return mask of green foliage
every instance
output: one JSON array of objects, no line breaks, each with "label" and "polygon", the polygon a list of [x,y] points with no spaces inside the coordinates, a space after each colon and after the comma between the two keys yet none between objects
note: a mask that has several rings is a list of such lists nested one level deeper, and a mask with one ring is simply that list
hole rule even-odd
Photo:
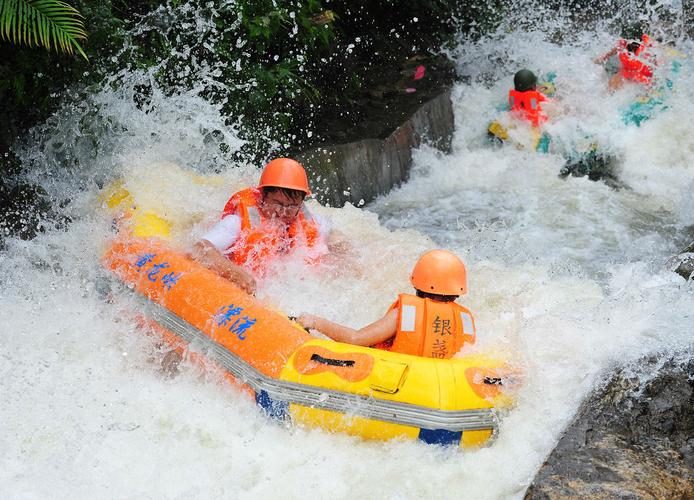
[{"label": "green foliage", "polygon": [[82,18],[78,10],[66,3],[59,0],[0,0],[0,37],[15,44],[21,44],[31,46],[42,46],[49,50],[53,48],[72,55],[75,50],[86,59],[88,59],[78,40],[85,40],[87,36]]},{"label": "green foliage", "polygon": [[[155,78],[152,83],[170,93],[202,88],[200,95],[220,105],[229,122],[236,124],[249,145],[243,153],[266,154],[268,150],[285,147],[298,140],[297,132],[303,129],[302,122],[306,117],[296,111],[317,105],[320,93],[306,63],[329,53],[334,34],[332,23],[335,17],[323,8],[319,0],[239,0],[235,2],[211,2],[204,0],[190,0],[179,7],[169,4],[145,16],[131,42],[131,48],[120,57],[131,62],[132,67],[152,71]],[[146,96],[152,90],[142,88],[142,103],[146,105]]]},{"label": "green foliage", "polygon": [[[48,52],[38,52],[19,45],[8,51],[0,36],[0,49],[4,56],[0,63],[0,106],[10,118],[6,127],[0,127],[0,171],[12,163],[5,151],[30,126],[50,116],[68,86],[76,89],[103,84],[105,76],[141,71],[149,73],[135,89],[134,101],[144,109],[151,105],[152,95],[194,91],[220,107],[230,124],[235,124],[249,144],[245,153],[261,156],[290,148],[300,149],[330,128],[329,117],[344,116],[351,106],[364,102],[365,90],[380,85],[384,76],[398,81],[403,62],[413,55],[436,50],[460,27],[480,26],[480,17],[494,18],[494,7],[501,0],[489,0],[474,4],[450,0],[347,0],[341,3],[328,0],[70,0],[84,16],[84,31],[89,31],[89,40],[82,43],[83,54],[93,61],[88,67],[84,58],[67,61]],[[17,5],[20,0],[0,0],[1,13],[5,13],[8,5]],[[50,0],[21,0],[26,5],[47,4]],[[3,29],[3,37],[14,36],[15,31]],[[120,76],[111,82],[115,89],[120,83]],[[37,39],[27,34],[32,43]]]},{"label": "green foliage", "polygon": [[[54,52],[40,51],[28,46],[13,45],[0,39],[0,104],[5,119],[0,128],[0,176],[16,173],[20,168],[19,163],[13,156],[11,148],[12,144],[23,139],[25,131],[33,125],[48,118],[62,100],[64,90],[78,82],[87,86],[97,84],[102,81],[104,76],[113,70],[112,58],[120,51],[124,41],[123,21],[117,18],[109,0],[74,0],[76,8],[84,15],[85,29],[89,34],[89,38],[83,45],[84,52],[91,60],[91,64],[84,58],[68,58]],[[138,6],[141,2],[128,2],[129,9]]]}]

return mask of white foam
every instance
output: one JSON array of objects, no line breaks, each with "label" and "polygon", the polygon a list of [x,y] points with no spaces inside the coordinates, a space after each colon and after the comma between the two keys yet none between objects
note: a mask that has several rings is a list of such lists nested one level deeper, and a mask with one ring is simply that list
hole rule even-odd
[{"label": "white foam", "polygon": [[[616,108],[629,94],[604,94],[605,75],[589,61],[611,41],[607,35],[583,34],[561,46],[547,42],[542,34],[518,32],[463,45],[456,54],[460,67],[488,74],[489,88],[479,80],[455,88],[456,135],[450,156],[425,147],[416,152],[412,180],[365,209],[312,207],[342,231],[355,249],[351,261],[307,270],[299,258],[287,263],[279,278],[262,284],[261,297],[289,313],[312,312],[358,327],[381,316],[397,293],[410,290],[409,272],[419,253],[439,245],[458,251],[468,264],[470,293],[461,301],[475,313],[480,349],[502,349],[515,355],[527,374],[517,407],[504,419],[498,441],[492,447],[465,454],[412,442],[378,443],[306,429],[287,429],[265,419],[251,401],[219,384],[215,373],[201,374],[186,364],[181,375],[171,380],[159,375],[156,362],[161,355],[126,312],[133,307],[125,294],[116,293],[113,304],[104,302],[94,288],[101,272],[97,259],[110,235],[107,215],[99,215],[94,175],[127,173],[129,189],[179,220],[181,245],[190,244],[215,218],[229,194],[258,175],[251,166],[226,164],[204,140],[205,130],[223,129],[229,143],[234,143],[234,129],[225,128],[218,109],[196,95],[156,96],[157,104],[148,114],[134,107],[126,91],[103,90],[96,97],[102,114],[117,123],[131,121],[127,131],[104,133],[99,156],[79,149],[76,113],[56,114],[57,129],[43,130],[44,138],[23,153],[25,161],[45,162],[49,169],[68,153],[83,169],[67,178],[46,181],[50,192],[73,200],[67,211],[75,220],[67,231],[52,231],[28,242],[12,240],[0,258],[0,322],[3,340],[0,352],[0,491],[12,498],[138,497],[326,498],[367,497],[406,498],[432,497],[519,498],[583,398],[612,366],[655,352],[673,352],[691,344],[692,288],[663,266],[681,243],[678,234],[694,217],[690,188],[694,175],[690,162],[694,132],[682,126],[694,108],[685,89],[672,108],[637,129],[620,125]],[[592,130],[621,157],[623,177],[635,190],[616,191],[584,179],[557,179],[562,154],[541,155],[509,148],[490,150],[484,143],[485,126],[504,97],[516,66],[530,63],[542,70],[555,70],[566,113],[551,126],[553,133],[578,138],[582,130]],[[200,173],[207,157],[222,169],[221,182],[192,183],[189,173]],[[502,49],[510,63],[488,65]],[[683,71],[681,88],[691,89],[691,72]],[[168,172],[162,184],[155,184],[161,172]]]}]

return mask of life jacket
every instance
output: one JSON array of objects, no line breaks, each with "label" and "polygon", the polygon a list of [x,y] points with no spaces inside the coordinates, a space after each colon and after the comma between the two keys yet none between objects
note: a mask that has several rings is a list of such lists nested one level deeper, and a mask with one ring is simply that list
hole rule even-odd
[{"label": "life jacket", "polygon": [[460,350],[465,342],[472,344],[476,339],[476,333],[473,316],[469,310],[453,302],[441,302],[408,294],[400,294],[397,301],[389,308],[389,312],[394,309],[398,310],[396,334],[390,339],[374,346],[381,349],[407,354],[444,359],[450,358]]},{"label": "life jacket", "polygon": [[510,108],[513,114],[523,119],[529,121],[532,125],[536,127],[545,122],[547,118],[542,111],[540,103],[546,101],[546,97],[538,91],[532,90],[521,92],[511,89],[508,98]]},{"label": "life jacket", "polygon": [[319,239],[319,232],[317,224],[310,213],[303,205],[294,221],[287,227],[264,218],[259,207],[262,197],[260,188],[248,188],[233,195],[227,202],[223,211],[222,218],[233,214],[239,216],[241,220],[241,232],[237,239],[226,252],[228,258],[237,265],[250,268],[257,274],[264,274],[268,264],[277,257],[285,255],[298,248],[311,249],[317,246]]},{"label": "life jacket", "polygon": [[653,73],[652,63],[648,62],[650,55],[647,50],[652,45],[650,39],[647,35],[643,35],[641,44],[634,53],[629,52],[626,47],[627,43],[624,39],[620,41],[620,47],[619,58],[621,65],[620,73],[623,78],[641,83],[648,84],[652,83]]}]

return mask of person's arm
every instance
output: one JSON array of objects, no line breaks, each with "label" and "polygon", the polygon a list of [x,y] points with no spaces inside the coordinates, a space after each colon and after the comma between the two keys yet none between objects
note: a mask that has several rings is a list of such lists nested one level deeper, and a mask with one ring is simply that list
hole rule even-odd
[{"label": "person's arm", "polygon": [[344,256],[352,251],[352,246],[347,240],[346,236],[340,231],[334,228],[331,219],[317,214],[311,214],[318,227],[320,238],[325,244],[330,254],[334,256]]},{"label": "person's arm", "polygon": [[398,310],[394,309],[378,320],[358,330],[338,324],[318,316],[307,314],[303,314],[297,318],[297,322],[306,328],[317,330],[336,341],[357,345],[366,346],[370,346],[389,339],[397,332],[397,322]]},{"label": "person's arm", "polygon": [[206,267],[239,286],[249,294],[254,294],[256,287],[255,279],[243,269],[229,260],[222,252],[233,245],[241,233],[241,220],[237,215],[231,214],[216,223],[195,245],[192,252],[192,257]]},{"label": "person's arm", "polygon": [[239,266],[233,263],[210,242],[204,239],[194,245],[192,253],[193,258],[201,264],[211,270],[240,287],[247,293],[253,295],[256,289],[256,284],[255,280],[249,273]]},{"label": "person's arm", "polygon": [[312,215],[318,225],[321,240],[326,245],[322,248],[327,248],[327,253],[320,253],[320,258],[321,262],[333,268],[334,271],[349,269],[349,272],[356,276],[361,276],[363,271],[357,259],[355,249],[345,234],[334,228],[330,219],[317,215]]},{"label": "person's arm", "polygon": [[601,64],[614,55],[619,51],[619,45],[617,45],[604,54],[594,59],[595,64]]}]

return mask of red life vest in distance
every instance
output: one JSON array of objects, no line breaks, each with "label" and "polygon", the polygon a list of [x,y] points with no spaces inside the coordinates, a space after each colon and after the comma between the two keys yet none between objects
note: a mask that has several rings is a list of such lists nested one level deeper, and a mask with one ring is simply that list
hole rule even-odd
[{"label": "red life vest in distance", "polygon": [[237,239],[226,252],[228,258],[237,265],[249,268],[256,274],[263,275],[272,260],[282,255],[286,255],[298,248],[313,249],[319,241],[319,233],[318,226],[308,210],[303,206],[292,223],[288,227],[278,221],[265,219],[259,208],[262,198],[260,188],[248,188],[233,195],[226,204],[222,216],[237,215],[241,220],[241,231]]},{"label": "red life vest in distance", "polygon": [[547,118],[542,111],[541,107],[541,103],[547,100],[543,94],[534,90],[530,90],[522,92],[511,89],[508,96],[510,110],[514,115],[529,122],[536,127],[545,122]]},{"label": "red life vest in distance", "polygon": [[476,333],[473,315],[468,309],[453,302],[441,302],[408,294],[400,294],[397,301],[389,308],[389,312],[394,309],[398,310],[396,334],[391,339],[373,346],[377,348],[401,353],[433,358],[446,359],[450,358],[459,351],[466,342],[472,344],[476,341]]},{"label": "red life vest in distance", "polygon": [[620,40],[619,45],[620,47],[619,58],[621,65],[620,73],[623,78],[641,83],[648,84],[652,83],[653,73],[653,63],[648,61],[651,56],[647,50],[652,45],[650,39],[647,35],[643,35],[641,44],[634,53],[627,51],[627,40]]}]

